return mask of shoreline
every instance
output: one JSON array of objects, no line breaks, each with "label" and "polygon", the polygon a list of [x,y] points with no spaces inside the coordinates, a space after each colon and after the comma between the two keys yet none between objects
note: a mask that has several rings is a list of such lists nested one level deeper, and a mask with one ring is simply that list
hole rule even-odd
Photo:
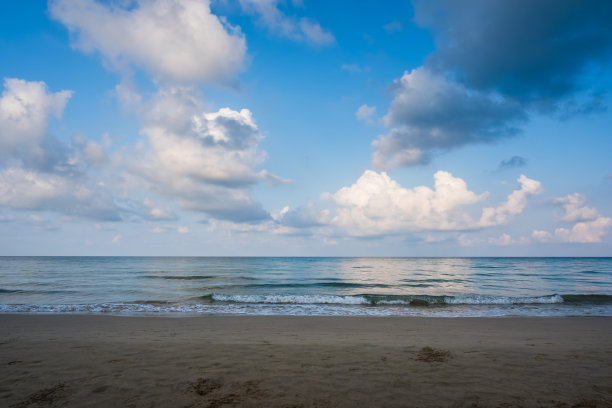
[{"label": "shoreline", "polygon": [[299,316],[143,316],[2,314],[0,320],[0,405],[20,407],[35,406],[156,406],[351,407],[355,406],[486,407],[612,407],[612,317],[499,317]]}]

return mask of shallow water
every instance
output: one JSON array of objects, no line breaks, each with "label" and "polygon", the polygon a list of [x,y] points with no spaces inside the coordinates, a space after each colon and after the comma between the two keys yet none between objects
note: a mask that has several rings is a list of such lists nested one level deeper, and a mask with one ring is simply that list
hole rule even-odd
[{"label": "shallow water", "polygon": [[332,258],[150,257],[0,257],[0,313],[87,313],[184,315],[203,314],[360,315],[473,316],[565,316],[585,315],[612,316],[612,258]]}]

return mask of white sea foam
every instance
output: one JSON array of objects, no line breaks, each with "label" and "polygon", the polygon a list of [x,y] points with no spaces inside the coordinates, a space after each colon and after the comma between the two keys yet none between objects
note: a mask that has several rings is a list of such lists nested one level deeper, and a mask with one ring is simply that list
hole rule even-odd
[{"label": "white sea foam", "polygon": [[517,297],[495,296],[473,295],[467,296],[445,297],[444,302],[448,304],[457,305],[463,304],[464,305],[508,305],[512,304],[516,305],[523,304],[550,304],[563,303],[563,298],[559,295],[555,295],[535,297]]},{"label": "white sea foam", "polygon": [[213,294],[212,299],[216,301],[242,303],[284,304],[333,304],[358,305],[371,304],[364,296],[318,295],[277,295],[273,294],[267,295],[240,295],[218,294]]},{"label": "white sea foam", "polygon": [[241,303],[211,304],[185,304],[163,305],[128,303],[126,304],[22,304],[16,305],[4,304],[0,305],[0,313],[35,314],[101,314],[139,316],[152,316],[156,315],[169,316],[220,315],[282,315],[305,316],[403,316],[426,317],[495,317],[520,316],[612,316],[612,307],[608,305],[570,306],[562,304],[533,304],[528,306],[512,304],[489,304],[466,307],[448,305],[434,308],[385,306],[371,307],[364,305],[315,304]]}]

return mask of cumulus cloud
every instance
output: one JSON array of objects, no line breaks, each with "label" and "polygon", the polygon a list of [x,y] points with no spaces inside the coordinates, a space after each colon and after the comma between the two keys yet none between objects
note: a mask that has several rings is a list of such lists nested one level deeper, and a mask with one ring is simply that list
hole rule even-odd
[{"label": "cumulus cloud", "polygon": [[[215,217],[237,221],[261,220],[268,217],[267,212],[250,198],[250,187],[261,180],[267,180],[275,177],[264,171],[255,170],[267,156],[258,147],[263,138],[249,109],[236,111],[225,107],[215,112],[206,112],[198,92],[192,87],[166,87],[161,89],[154,99],[141,112],[142,132],[148,139],[150,149],[127,152],[120,160],[129,170],[129,176],[138,178],[148,190],[158,195],[177,200],[180,206],[185,209],[205,212]],[[134,155],[138,157],[138,161],[133,161]]]},{"label": "cumulus cloud", "polygon": [[541,184],[522,175],[518,180],[522,187],[512,192],[504,202],[495,207],[483,208],[480,220],[474,220],[470,214],[469,207],[487,198],[488,193],[477,194],[469,190],[465,181],[445,171],[439,171],[434,174],[434,187],[418,186],[411,189],[403,187],[385,173],[368,170],[352,186],[342,188],[335,193],[326,195],[337,205],[335,212],[328,217],[327,224],[353,236],[372,236],[424,231],[454,231],[480,229],[508,223],[515,216],[525,209],[528,196],[540,193]]},{"label": "cumulus cloud", "polygon": [[307,18],[301,18],[289,17],[279,9],[279,0],[239,0],[241,7],[248,13],[257,15],[262,23],[272,32],[277,35],[301,42],[306,42],[312,45],[322,46],[333,44],[335,40],[334,36],[328,31],[322,28],[319,23]]},{"label": "cumulus cloud", "polygon": [[482,214],[479,225],[484,227],[489,226],[504,224],[508,223],[512,218],[523,211],[527,204],[527,198],[532,195],[540,194],[542,191],[541,182],[527,178],[525,175],[521,175],[517,180],[521,184],[521,188],[512,192],[508,197],[507,201],[496,207],[492,207],[484,208]]},{"label": "cumulus cloud", "polygon": [[57,117],[61,116],[67,103],[73,92],[65,90],[57,92],[49,92],[47,85],[43,82],[31,82],[14,78],[4,78],[4,90],[0,99],[0,161],[18,157],[32,161],[40,161],[45,152],[42,146],[44,140],[47,135],[47,125],[49,116],[53,115]]},{"label": "cumulus cloud", "polygon": [[353,186],[342,188],[330,197],[338,206],[335,215],[331,221],[333,225],[347,231],[352,236],[367,236],[426,230],[451,230],[462,229],[473,224],[472,218],[461,210],[462,206],[473,204],[483,199],[486,195],[478,195],[468,190],[465,182],[444,171],[437,171],[434,176],[434,188],[419,186],[412,189],[404,188],[385,173],[366,170]]},{"label": "cumulus cloud", "polygon": [[452,71],[461,82],[470,88],[480,90],[497,91],[516,100],[551,104],[563,98],[586,89],[581,76],[608,69],[612,54],[612,3],[604,0],[596,0],[585,3],[568,0],[520,1],[493,1],[483,2],[476,0],[457,2],[450,0],[427,1],[415,0],[415,22],[430,29],[434,37],[436,49],[427,62],[428,66],[438,72]]},{"label": "cumulus cloud", "polygon": [[601,242],[604,235],[606,235],[608,231],[612,226],[612,218],[600,216],[591,221],[579,222],[574,225],[571,229],[559,228],[555,230],[555,237],[563,242],[586,243],[594,243]]},{"label": "cumulus cloud", "polygon": [[[255,183],[264,180],[273,184],[287,181],[256,168],[264,161],[266,154],[258,148],[263,137],[250,110],[223,108],[212,112],[204,107],[203,98],[197,86],[201,82],[225,81],[242,68],[246,53],[246,43],[240,31],[211,13],[209,0],[137,0],[131,3],[103,3],[92,0],[50,0],[51,14],[71,30],[75,47],[86,52],[99,51],[109,68],[125,74],[114,92],[124,106],[138,115],[146,142],[118,150],[110,159],[95,143],[78,141],[77,145],[80,156],[93,166],[109,162],[111,167],[120,171],[123,191],[143,190],[155,196],[176,201],[181,208],[206,213],[212,217],[240,222],[251,222],[270,218],[269,214],[251,198],[250,189]],[[131,66],[144,69],[158,85],[157,93],[149,98],[144,97],[125,75]],[[150,220],[176,219],[172,211],[152,204],[131,202],[131,212]],[[307,20],[298,21],[299,30],[313,42],[321,41],[325,34]]]},{"label": "cumulus cloud", "polygon": [[91,163],[103,161],[104,152],[98,144],[79,139],[72,148],[48,135],[47,124],[49,115],[61,116],[67,102],[71,95],[71,91],[50,92],[44,82],[30,82],[18,79],[7,79],[0,103],[0,205],[21,210],[49,210],[69,215],[85,217],[102,220],[120,220],[120,211],[113,198],[104,186],[92,180],[87,174]]},{"label": "cumulus cloud", "polygon": [[460,84],[431,73],[427,68],[422,67],[405,73],[402,77],[394,81],[392,88],[395,95],[388,112],[383,121],[391,130],[388,134],[380,136],[373,144],[376,149],[374,156],[374,168],[388,170],[397,167],[426,163],[432,152],[451,149],[471,143],[495,141],[502,137],[512,136],[518,132],[518,127],[526,118],[525,113],[519,105],[498,95],[484,92],[471,91]]},{"label": "cumulus cloud", "polygon": [[571,228],[562,227],[555,229],[553,233],[541,230],[534,230],[532,236],[537,240],[543,242],[600,243],[612,225],[612,218],[602,216],[596,209],[586,206],[586,197],[578,193],[574,193],[565,197],[557,198],[551,202],[564,208],[564,213],[560,220],[567,222],[576,222]]},{"label": "cumulus cloud", "polygon": [[587,201],[586,197],[583,194],[575,193],[564,197],[552,199],[553,204],[561,206],[564,208],[564,213],[561,219],[568,222],[585,221],[593,220],[598,217],[598,211],[594,208],[588,207],[585,205]]},{"label": "cumulus cloud", "polygon": [[68,27],[72,34],[74,46],[87,53],[99,52],[111,68],[123,72],[131,65],[144,69],[155,78],[176,81],[223,81],[242,69],[247,51],[245,39],[238,29],[228,25],[226,21],[211,14],[209,0],[138,0],[130,7],[122,7],[120,3],[100,3],[94,0],[50,0],[49,9],[52,16]]},{"label": "cumulus cloud", "polygon": [[[341,236],[370,237],[426,232],[472,231],[505,224],[525,209],[527,197],[540,192],[540,183],[523,176],[519,178],[520,188],[509,194],[507,200],[494,207],[483,207],[480,219],[473,219],[472,214],[479,211],[474,205],[486,199],[490,193],[477,194],[469,190],[465,181],[445,171],[439,171],[434,174],[434,187],[420,186],[409,188],[403,187],[384,172],[366,170],[352,186],[342,188],[333,194],[323,193],[321,198],[334,206],[332,209],[319,207],[313,200],[293,209],[288,206],[271,212],[268,220],[258,223],[210,220],[211,230],[230,233],[235,232],[245,233],[252,232],[288,235],[314,235],[324,238]],[[478,238],[470,238],[462,233],[457,239],[461,245],[500,245],[525,244],[530,238],[514,239],[507,234],[485,240]],[[437,238],[428,236],[426,242],[433,242]]]}]

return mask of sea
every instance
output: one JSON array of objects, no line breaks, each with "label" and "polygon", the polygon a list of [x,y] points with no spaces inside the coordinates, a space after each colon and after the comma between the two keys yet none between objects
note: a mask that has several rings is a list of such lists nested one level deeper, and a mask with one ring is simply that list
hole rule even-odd
[{"label": "sea", "polygon": [[511,257],[475,258],[263,257],[0,257],[0,313],[21,314],[98,314],[144,316],[245,315],[374,316],[485,317],[533,316],[612,316],[612,258],[517,258]]}]

